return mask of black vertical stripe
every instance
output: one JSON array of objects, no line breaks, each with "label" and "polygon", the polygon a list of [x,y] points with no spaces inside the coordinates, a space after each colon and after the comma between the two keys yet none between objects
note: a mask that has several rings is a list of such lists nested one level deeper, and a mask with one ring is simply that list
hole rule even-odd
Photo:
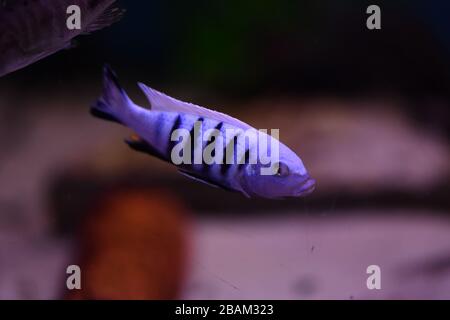
[{"label": "black vertical stripe", "polygon": [[221,131],[222,128],[224,124],[223,122],[219,122],[214,129]]},{"label": "black vertical stripe", "polygon": [[179,114],[178,114],[175,120],[169,133],[169,140],[168,147],[166,151],[167,154],[170,159],[171,152],[175,145],[176,145],[177,141],[172,141],[171,136],[172,138],[172,133],[177,129],[179,129],[182,124],[182,116]]},{"label": "black vertical stripe", "polygon": [[246,149],[244,156],[244,162],[238,165],[238,170],[241,171],[245,166],[247,164],[250,162],[250,147]]},{"label": "black vertical stripe", "polygon": [[[209,172],[213,165],[214,164],[206,165],[206,164],[202,167],[202,171],[206,174]],[[222,134],[221,130],[224,124],[223,122],[219,122],[214,128],[216,130],[217,130]],[[216,137],[212,135],[212,136],[214,139],[213,141],[210,136],[209,139],[210,143],[214,142],[214,144],[216,144],[218,139],[216,139]],[[211,153],[211,155],[214,159],[215,155],[215,147],[217,146],[214,146],[214,148]]]},{"label": "black vertical stripe", "polygon": [[[211,143],[214,142],[214,146],[217,142],[217,140],[216,136],[212,136],[213,139],[209,139],[213,141],[210,141]],[[215,158],[215,145],[211,153],[212,158]]]},{"label": "black vertical stripe", "polygon": [[225,147],[223,153],[223,159],[221,167],[221,174],[224,175],[228,172],[232,165],[232,164],[228,164],[226,163],[227,157],[226,151],[229,145],[233,144],[233,153],[231,156],[233,157],[232,162],[233,164],[235,162],[236,148],[239,135],[238,133],[237,135],[233,137],[230,141]]},{"label": "black vertical stripe", "polygon": [[[197,140],[198,136],[195,136],[195,126],[197,122],[201,122],[201,126],[205,118],[201,117],[199,117],[193,124],[189,134],[191,141],[191,164],[194,164],[194,149],[195,141]],[[198,133],[201,134],[201,132]],[[202,145],[201,148],[203,147]]]},{"label": "black vertical stripe", "polygon": [[[220,133],[221,135],[222,133],[222,131],[221,130],[224,124],[223,122],[219,122],[214,129],[219,131]],[[214,148],[212,156],[215,157],[215,148]],[[215,144],[217,143],[217,139],[215,137],[214,140]]]}]

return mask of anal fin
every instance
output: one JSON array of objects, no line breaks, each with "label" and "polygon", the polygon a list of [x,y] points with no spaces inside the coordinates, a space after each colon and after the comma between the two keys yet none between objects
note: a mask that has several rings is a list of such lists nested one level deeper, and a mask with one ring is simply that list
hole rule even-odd
[{"label": "anal fin", "polygon": [[150,144],[146,141],[136,135],[133,135],[129,138],[125,139],[125,143],[131,148],[136,151],[142,152],[158,158],[162,160],[167,161],[167,158],[160,152]]}]

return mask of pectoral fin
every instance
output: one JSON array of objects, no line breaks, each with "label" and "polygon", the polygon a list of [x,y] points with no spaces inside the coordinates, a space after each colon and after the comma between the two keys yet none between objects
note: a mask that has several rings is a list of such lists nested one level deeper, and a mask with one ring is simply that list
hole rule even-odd
[{"label": "pectoral fin", "polygon": [[194,180],[208,185],[217,188],[223,188],[217,184],[214,183],[207,179],[203,178],[201,178],[198,176],[183,170],[179,169],[180,174]]}]

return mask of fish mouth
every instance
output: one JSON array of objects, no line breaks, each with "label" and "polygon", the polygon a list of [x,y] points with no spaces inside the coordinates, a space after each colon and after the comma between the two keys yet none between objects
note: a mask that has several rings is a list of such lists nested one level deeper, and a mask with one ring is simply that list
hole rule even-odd
[{"label": "fish mouth", "polygon": [[296,196],[304,196],[308,195],[314,191],[316,184],[316,180],[310,177],[310,176],[306,176],[308,177],[302,182],[300,189],[296,194]]}]

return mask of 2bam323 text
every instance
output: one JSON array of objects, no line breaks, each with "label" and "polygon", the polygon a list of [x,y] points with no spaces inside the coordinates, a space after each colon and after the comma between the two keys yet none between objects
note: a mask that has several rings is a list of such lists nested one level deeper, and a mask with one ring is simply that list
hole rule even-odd
[{"label": "2bam323 text", "polygon": [[244,304],[240,305],[224,304],[219,305],[219,308],[210,307],[190,306],[184,304],[175,308],[175,315],[200,315],[205,318],[208,314],[231,315],[274,315],[274,310],[273,305],[269,304],[250,304],[248,305]]}]

